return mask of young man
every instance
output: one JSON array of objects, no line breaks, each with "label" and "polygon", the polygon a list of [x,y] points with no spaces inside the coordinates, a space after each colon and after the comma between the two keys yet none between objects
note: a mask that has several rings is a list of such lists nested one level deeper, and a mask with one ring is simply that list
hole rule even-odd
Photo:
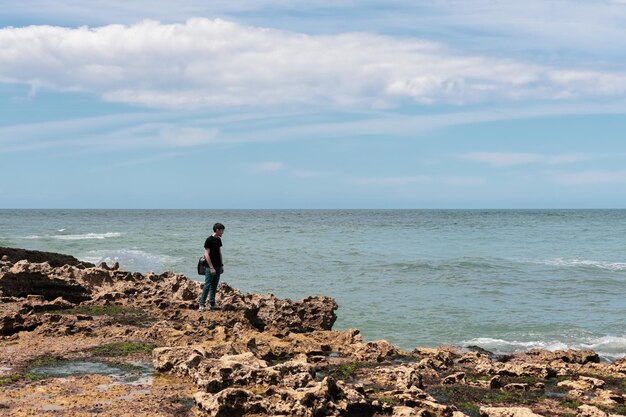
[{"label": "young man", "polygon": [[220,223],[215,223],[213,227],[213,234],[206,239],[204,246],[204,256],[208,266],[205,273],[205,282],[199,304],[199,311],[204,311],[207,294],[209,295],[209,304],[211,310],[217,309],[215,302],[216,289],[219,283],[220,276],[224,271],[221,253],[222,242],[221,239],[225,229],[224,225]]}]

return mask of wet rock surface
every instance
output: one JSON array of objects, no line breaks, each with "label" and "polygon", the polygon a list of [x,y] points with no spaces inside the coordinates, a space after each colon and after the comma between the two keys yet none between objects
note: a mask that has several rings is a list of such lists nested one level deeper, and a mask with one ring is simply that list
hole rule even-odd
[{"label": "wet rock surface", "polygon": [[[222,283],[217,300],[221,310],[199,312],[197,303],[202,285],[174,272],[146,275],[121,270],[118,265],[85,265],[76,260],[62,264],[63,255],[15,251],[0,261],[0,414],[15,416],[40,415],[120,415],[120,409],[127,415],[208,416],[297,416],[308,417],[333,416],[487,416],[616,416],[626,414],[626,358],[608,364],[591,351],[530,351],[502,357],[475,347],[465,349],[456,347],[418,348],[406,353],[385,341],[364,342],[358,330],[333,331],[338,306],[332,298],[319,296],[296,301],[282,300],[267,294],[247,294]],[[88,369],[123,369],[123,373],[56,373],[48,370],[76,366],[95,365]]]}]

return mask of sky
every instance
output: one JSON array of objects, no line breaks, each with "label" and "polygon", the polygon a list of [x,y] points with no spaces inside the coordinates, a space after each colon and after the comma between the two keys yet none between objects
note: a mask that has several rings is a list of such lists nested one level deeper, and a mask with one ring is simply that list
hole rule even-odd
[{"label": "sky", "polygon": [[626,208],[626,0],[421,0],[286,0],[162,1],[0,0],[0,208],[303,208],[457,209],[516,208]]}]

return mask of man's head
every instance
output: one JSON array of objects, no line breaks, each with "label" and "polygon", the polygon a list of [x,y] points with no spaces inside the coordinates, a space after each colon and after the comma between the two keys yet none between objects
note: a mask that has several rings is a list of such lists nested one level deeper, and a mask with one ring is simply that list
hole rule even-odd
[{"label": "man's head", "polygon": [[220,236],[223,234],[225,227],[223,224],[219,223],[215,223],[213,226],[213,232],[219,236]]}]

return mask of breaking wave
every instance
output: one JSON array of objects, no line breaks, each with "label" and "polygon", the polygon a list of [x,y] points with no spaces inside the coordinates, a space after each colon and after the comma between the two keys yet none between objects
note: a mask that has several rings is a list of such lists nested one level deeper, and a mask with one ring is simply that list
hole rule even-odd
[{"label": "breaking wave", "polygon": [[148,253],[141,250],[133,249],[118,249],[104,252],[98,251],[91,251],[88,256],[83,256],[81,259],[88,262],[96,264],[104,262],[111,266],[115,261],[119,263],[121,268],[128,271],[135,271],[143,273],[154,272],[160,273],[165,271],[169,266],[179,260],[174,257],[166,255],[157,255]]},{"label": "breaking wave", "polygon": [[[115,232],[109,232],[105,233],[97,233],[75,234],[44,235],[32,235],[24,236],[23,239],[31,240],[44,239],[69,240],[100,240],[120,237],[123,233]],[[61,232],[66,229],[62,229],[58,231]]]},{"label": "breaking wave", "polygon": [[583,267],[596,268],[605,270],[616,271],[626,271],[626,262],[618,262],[596,261],[590,260],[572,259],[554,258],[556,259],[547,260],[542,263],[553,266],[566,267]]},{"label": "breaking wave", "polygon": [[565,342],[556,340],[548,341],[509,341],[500,339],[488,338],[478,338],[460,342],[464,346],[477,346],[497,354],[510,354],[525,351],[532,349],[539,349],[551,351],[572,349],[581,350],[592,350],[598,354],[602,359],[610,361],[626,356],[626,334],[622,336],[603,336],[575,341]]}]

